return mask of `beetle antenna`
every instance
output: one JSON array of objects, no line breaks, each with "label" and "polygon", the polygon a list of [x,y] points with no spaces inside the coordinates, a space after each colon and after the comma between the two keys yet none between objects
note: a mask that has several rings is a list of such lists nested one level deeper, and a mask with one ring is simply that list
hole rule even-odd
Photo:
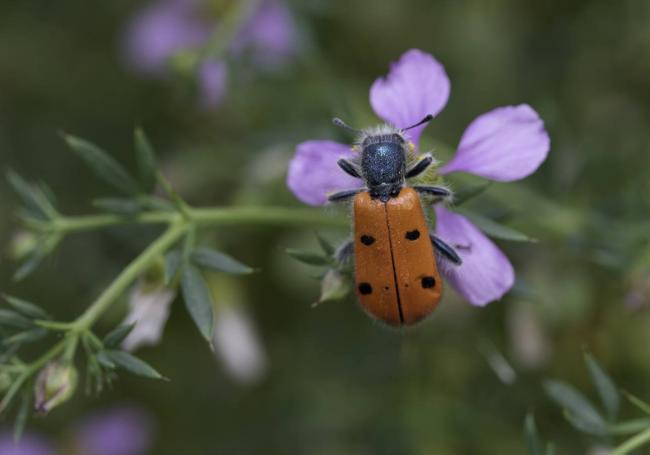
[{"label": "beetle antenna", "polygon": [[401,129],[404,131],[409,130],[413,128],[417,127],[423,124],[427,123],[433,119],[433,115],[431,114],[427,114],[423,119],[416,123],[408,127]]},{"label": "beetle antenna", "polygon": [[348,125],[342,120],[336,117],[332,119],[332,123],[337,126],[350,131],[357,133],[363,133],[363,131],[359,129],[353,128]]}]

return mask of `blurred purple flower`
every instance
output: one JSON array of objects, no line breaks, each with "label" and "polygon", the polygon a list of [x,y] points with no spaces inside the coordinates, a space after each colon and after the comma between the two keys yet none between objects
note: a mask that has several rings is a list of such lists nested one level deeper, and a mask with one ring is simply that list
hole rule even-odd
[{"label": "blurred purple flower", "polygon": [[[122,406],[87,417],[75,427],[72,444],[75,454],[92,455],[143,455],[149,453],[153,442],[153,423],[149,414],[140,409],[133,406]],[[54,444],[46,439],[32,433],[25,434],[18,443],[14,442],[13,433],[0,433],[0,455],[58,455],[70,453],[69,449],[57,450]]]},{"label": "blurred purple flower", "polygon": [[[502,182],[521,179],[533,173],[545,159],[550,147],[550,139],[538,114],[528,104],[497,108],[480,116],[471,123],[463,134],[455,156],[438,171],[442,175],[454,172],[465,172]],[[370,104],[377,115],[390,124],[402,128],[419,121],[427,114],[437,115],[446,105],[451,88],[444,67],[432,56],[415,48],[403,54],[398,61],[392,64],[388,75],[375,81],[370,90]],[[514,270],[508,259],[499,248],[466,218],[437,205],[436,233],[457,247],[464,264],[459,267],[442,267],[442,271],[454,288],[472,304],[481,306],[501,298],[514,284]],[[310,205],[323,205],[326,201],[326,194],[334,190],[359,187],[362,182],[347,176],[337,168],[336,161],[341,157],[355,155],[347,145],[329,141],[307,141],[298,145],[293,159],[290,163],[287,182],[289,187],[300,200]],[[416,147],[425,125],[407,132]]]},{"label": "blurred purple flower", "polygon": [[220,104],[225,95],[227,86],[227,65],[221,61],[210,60],[205,62],[200,66],[198,74],[198,83],[201,90],[201,95],[200,103],[201,107],[207,110]]},{"label": "blurred purple flower", "polygon": [[166,75],[169,59],[175,54],[184,50],[194,50],[200,47],[209,36],[213,25],[201,18],[198,9],[199,3],[195,0],[160,0],[143,10],[131,21],[126,30],[125,51],[125,57],[127,65],[133,70],[149,76],[162,76]]},{"label": "blurred purple flower", "polygon": [[[137,14],[126,28],[123,46],[124,59],[128,67],[134,71],[146,76],[161,78],[167,76],[169,69],[168,65],[172,57],[181,51],[198,51],[208,40],[216,28],[220,26],[219,22],[205,14],[208,4],[207,0],[158,0]],[[279,0],[263,0],[239,30],[230,45],[228,51],[232,56],[239,58],[245,53],[249,52],[254,63],[263,68],[276,68],[280,66],[295,53],[297,43],[295,23],[288,8]],[[196,75],[201,99],[201,105],[205,108],[213,108],[219,105],[225,95],[227,83],[227,66],[225,61],[205,61],[200,65]]]},{"label": "blurred purple flower", "polygon": [[20,441],[16,442],[12,433],[8,432],[0,434],[0,455],[55,455],[56,453],[53,447],[44,439],[34,434],[28,434],[23,436]]},{"label": "blurred purple flower", "polygon": [[125,406],[115,408],[87,418],[77,427],[75,434],[75,442],[79,453],[97,455],[141,455],[149,453],[153,440],[153,424],[148,414],[138,408]]},{"label": "blurred purple flower", "polygon": [[250,19],[242,28],[240,32],[231,45],[231,50],[235,55],[250,50],[255,63],[264,67],[274,68],[286,62],[296,52],[296,29],[293,18],[285,5],[278,0],[267,0],[262,2]]}]

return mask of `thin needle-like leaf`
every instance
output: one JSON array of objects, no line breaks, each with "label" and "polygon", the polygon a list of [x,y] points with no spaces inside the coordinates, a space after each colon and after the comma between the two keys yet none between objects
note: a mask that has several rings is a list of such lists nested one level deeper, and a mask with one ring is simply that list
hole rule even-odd
[{"label": "thin needle-like leaf", "polygon": [[88,141],[72,135],[64,134],[63,137],[68,145],[94,172],[96,176],[112,186],[119,191],[131,195],[138,194],[138,189],[137,184],[121,165],[102,149]]},{"label": "thin needle-like leaf", "polygon": [[186,307],[191,316],[203,337],[210,343],[212,339],[213,323],[213,312],[211,296],[204,279],[199,270],[190,264],[188,264],[182,269],[181,287]]},{"label": "thin needle-like leaf", "polygon": [[585,361],[592,379],[592,381],[597,390],[604,408],[606,411],[610,421],[615,421],[619,411],[620,405],[620,397],[617,388],[612,380],[593,357],[592,355],[587,352],[585,354]]}]

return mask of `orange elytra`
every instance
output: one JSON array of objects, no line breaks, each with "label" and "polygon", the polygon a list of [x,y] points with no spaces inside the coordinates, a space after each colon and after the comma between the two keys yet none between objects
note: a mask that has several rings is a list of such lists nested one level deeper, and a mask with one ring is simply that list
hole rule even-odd
[{"label": "orange elytra", "polygon": [[438,200],[451,199],[451,191],[442,186],[426,185],[406,186],[406,180],[422,174],[433,162],[431,155],[424,155],[407,167],[407,155],[411,152],[403,131],[431,120],[432,116],[426,116],[420,123],[402,130],[387,125],[369,133],[351,128],[337,118],[333,123],[362,134],[357,147],[362,151],[355,160],[340,159],[337,164],[345,173],[364,180],[364,187],[337,192],[328,196],[329,201],[353,200],[354,226],[354,239],[339,250],[339,259],[343,260],[349,255],[354,255],[356,293],[363,309],[372,316],[392,326],[412,325],[423,319],[435,309],[442,297],[442,286],[434,248],[441,253],[439,257],[459,266],[462,261],[453,248],[430,232],[418,193],[431,196]]}]

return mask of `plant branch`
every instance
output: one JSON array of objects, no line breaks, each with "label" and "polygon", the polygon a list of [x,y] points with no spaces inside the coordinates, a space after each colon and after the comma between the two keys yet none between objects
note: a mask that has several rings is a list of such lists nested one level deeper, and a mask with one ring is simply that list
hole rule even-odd
[{"label": "plant branch", "polygon": [[[251,207],[218,207],[187,209],[188,222],[195,222],[203,226],[215,226],[248,224],[341,227],[347,226],[350,222],[343,217],[329,215],[319,209],[249,206]],[[182,218],[178,212],[158,211],[147,211],[133,217],[126,217],[118,215],[106,214],[82,216],[62,216],[52,224],[52,229],[63,234],[109,227],[127,224],[170,224]]]},{"label": "plant branch", "polygon": [[612,455],[625,455],[639,448],[650,441],[650,427],[644,431],[631,438],[616,448],[612,453]]},{"label": "plant branch", "polygon": [[102,313],[135,281],[157,256],[162,254],[177,241],[188,230],[188,224],[185,222],[175,222],[169,226],[167,230],[126,267],[111,284],[83,314],[73,322],[72,327],[73,332],[80,333],[89,330]]}]

